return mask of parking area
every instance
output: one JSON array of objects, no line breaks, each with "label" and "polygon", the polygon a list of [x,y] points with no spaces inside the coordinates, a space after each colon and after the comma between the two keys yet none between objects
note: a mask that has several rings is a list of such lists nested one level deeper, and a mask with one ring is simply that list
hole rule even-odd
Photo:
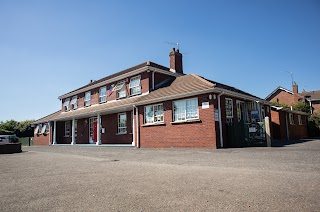
[{"label": "parking area", "polygon": [[303,140],[299,142],[277,147],[268,147],[211,150],[205,149],[136,149],[128,147],[94,147],[72,146],[23,147],[23,153],[6,155],[0,155],[0,205],[1,211],[320,211],[320,140]]}]

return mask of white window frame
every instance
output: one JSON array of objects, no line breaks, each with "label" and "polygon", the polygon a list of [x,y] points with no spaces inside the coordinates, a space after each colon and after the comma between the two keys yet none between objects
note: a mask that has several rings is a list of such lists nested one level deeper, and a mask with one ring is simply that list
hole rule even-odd
[{"label": "white window frame", "polygon": [[[107,100],[107,90],[106,86],[102,86],[104,87],[100,87],[99,92],[99,103],[105,103]],[[105,89],[105,93],[103,95],[102,93],[102,89]]]},{"label": "white window frame", "polygon": [[69,128],[71,128],[70,123],[70,121],[65,121],[65,133],[64,137],[70,137],[70,133],[71,129]]},{"label": "white window frame", "polygon": [[63,104],[63,105],[65,109],[65,111],[69,111],[70,109],[70,98],[67,98],[67,100],[66,98]]},{"label": "white window frame", "polygon": [[47,124],[45,124],[42,126],[41,133],[41,134],[45,133],[47,126]]},{"label": "white window frame", "polygon": [[[127,114],[125,113],[118,113],[118,134],[127,134]],[[125,119],[125,126],[122,125],[121,119],[124,115]]]},{"label": "white window frame", "polygon": [[77,119],[73,120],[75,121],[74,126],[74,132],[76,138],[77,136],[77,124],[78,120]]},{"label": "white window frame", "polygon": [[298,115],[298,119],[299,125],[303,125],[302,120],[302,119],[301,115]]},{"label": "white window frame", "polygon": [[[183,121],[199,119],[199,111],[198,102],[198,98],[190,98],[192,99],[187,99],[175,101],[173,101],[173,121],[176,122],[183,122]],[[188,112],[188,107],[190,108],[190,106],[192,107],[196,107],[196,111],[192,110],[189,110]],[[190,104],[193,100],[197,104],[187,106],[189,101]],[[197,115],[195,115],[191,113],[195,113]],[[180,106],[176,106],[179,105],[180,103]]]},{"label": "white window frame", "polygon": [[[141,94],[141,77],[140,75],[138,76],[132,77],[130,80],[129,88],[130,90],[130,95],[136,95]],[[133,84],[134,80],[139,80],[139,83],[137,84]]]},{"label": "white window frame", "polygon": [[37,125],[35,131],[34,129],[34,134],[38,134],[39,130],[41,125]]},{"label": "white window frame", "polygon": [[289,123],[292,125],[294,125],[294,117],[292,113],[289,113]]},{"label": "white window frame", "polygon": [[70,103],[72,105],[72,109],[74,110],[78,108],[78,105],[77,96],[73,96]]},{"label": "white window frame", "polygon": [[[229,98],[225,98],[225,104],[226,118],[232,118],[234,117],[233,112],[233,99]],[[229,105],[227,104],[231,103],[231,108],[230,107],[229,109]],[[228,113],[229,113],[231,112],[231,115],[228,115]],[[230,112],[230,108],[231,110]]]},{"label": "white window frame", "polygon": [[127,96],[126,91],[126,83],[125,81],[122,81],[118,82],[114,88],[114,89],[116,92],[116,97],[119,98],[123,98]]},{"label": "white window frame", "polygon": [[[91,91],[86,91],[88,92],[85,92],[84,102],[84,106],[87,107],[91,105]],[[87,94],[89,94],[88,98],[87,99]]]},{"label": "white window frame", "polygon": [[[163,104],[161,103],[162,104],[149,105],[144,107],[144,122],[145,124],[162,123],[164,122],[164,115]],[[147,108],[150,107],[153,109],[149,112],[151,112],[153,113],[149,116],[147,116]],[[162,113],[161,112],[161,110],[159,110],[159,106],[163,107],[162,108]],[[156,114],[156,111],[159,111],[160,113]]]}]

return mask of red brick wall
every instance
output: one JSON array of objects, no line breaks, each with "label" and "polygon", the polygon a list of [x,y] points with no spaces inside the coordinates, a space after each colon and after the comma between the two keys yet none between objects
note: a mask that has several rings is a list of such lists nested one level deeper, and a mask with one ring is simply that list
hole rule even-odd
[{"label": "red brick wall", "polygon": [[36,146],[38,145],[45,146],[49,145],[50,134],[45,135],[41,134],[39,135],[34,135],[33,141],[33,145],[37,145]]},{"label": "red brick wall", "polygon": [[131,121],[131,111],[126,111],[128,112],[125,112],[127,116],[127,133],[125,134],[118,134],[118,113],[105,115],[101,116],[102,118],[101,122],[102,128],[105,128],[105,133],[101,133],[101,143],[104,144],[131,144],[133,139]]},{"label": "red brick wall", "polygon": [[[160,126],[156,125],[152,126],[140,126],[144,124],[144,107],[140,106],[139,108],[140,142],[140,147],[151,148],[168,148],[172,147],[201,148],[216,148],[216,137],[214,115],[214,107],[213,100],[208,99],[208,94],[198,97],[199,118],[202,122],[196,122],[176,124],[169,123],[173,120],[172,105],[172,101],[167,101],[163,102],[164,110],[164,120],[165,124]],[[201,109],[202,102],[207,102],[207,100],[210,104],[210,108],[206,109]]]},{"label": "red brick wall", "polygon": [[[129,84],[131,78],[137,76],[141,75],[141,92],[143,93],[148,92],[150,88],[149,85],[149,76],[151,72],[144,72],[140,74],[130,77],[124,79],[122,79],[126,81],[126,85],[127,95],[128,97],[130,94]],[[91,105],[98,104],[99,102],[99,92],[100,86],[99,88],[91,89]],[[84,100],[85,92],[77,95],[78,99],[78,108],[80,108],[84,107]],[[107,101],[115,100],[116,98],[116,91],[114,91],[111,95],[107,97]],[[109,90],[111,85],[113,84],[117,85],[116,84],[118,81],[104,85],[101,86],[101,87],[106,86],[107,88],[107,96],[108,94],[108,90]],[[65,100],[64,98],[62,101],[62,111],[64,111],[63,103]],[[73,97],[70,97],[70,101],[72,98]]]},{"label": "red brick wall", "polygon": [[[154,82],[155,86],[166,79],[170,78],[174,78],[174,77],[159,73],[155,73],[154,75],[155,79]],[[152,83],[151,86],[150,88],[152,88]]]},{"label": "red brick wall", "polygon": [[301,114],[302,125],[299,125],[298,118],[298,114],[293,114],[294,120],[294,124],[290,124],[289,118],[289,114],[284,111],[272,111],[271,116],[272,114],[272,125],[273,129],[272,130],[273,134],[272,138],[277,139],[286,140],[287,138],[287,129],[286,120],[288,121],[289,139],[299,139],[308,137],[308,128],[306,118],[306,116],[302,115]]},{"label": "red brick wall", "polygon": [[289,106],[290,106],[294,104],[294,95],[289,93],[282,90],[278,90],[272,97],[273,98],[269,101],[272,102],[277,102],[277,98],[279,101],[279,103],[286,104]]},{"label": "red brick wall", "polygon": [[[298,114],[293,114],[294,118],[294,124],[290,124],[290,122],[288,126],[289,130],[289,135],[290,139],[299,139],[308,137],[308,130],[305,116],[301,115],[302,123],[302,125],[299,125],[298,118]],[[289,116],[288,118],[288,123],[289,121]]]}]

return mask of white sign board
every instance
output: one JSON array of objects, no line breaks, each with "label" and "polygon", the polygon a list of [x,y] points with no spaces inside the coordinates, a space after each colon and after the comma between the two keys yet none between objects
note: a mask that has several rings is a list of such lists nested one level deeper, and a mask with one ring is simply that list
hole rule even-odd
[{"label": "white sign board", "polygon": [[209,102],[202,102],[202,109],[206,109],[209,108]]}]

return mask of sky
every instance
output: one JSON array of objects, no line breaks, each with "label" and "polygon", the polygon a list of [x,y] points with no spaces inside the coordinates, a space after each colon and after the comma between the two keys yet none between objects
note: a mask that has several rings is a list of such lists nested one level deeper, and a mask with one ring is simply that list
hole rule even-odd
[{"label": "sky", "polygon": [[1,87],[0,121],[15,120],[38,119],[59,110],[61,106],[59,96],[87,84],[91,80],[96,80],[147,61],[151,61],[169,67],[169,53],[175,45],[166,43],[179,43],[180,51],[183,55],[184,73],[189,74],[193,73],[243,90],[259,97],[264,98],[279,86],[292,90],[291,72],[300,89],[305,91],[320,90],[320,0],[251,0],[227,0],[189,1],[175,0],[147,1],[137,0],[133,1],[115,0],[44,0],[34,1],[0,0],[0,83]]}]

